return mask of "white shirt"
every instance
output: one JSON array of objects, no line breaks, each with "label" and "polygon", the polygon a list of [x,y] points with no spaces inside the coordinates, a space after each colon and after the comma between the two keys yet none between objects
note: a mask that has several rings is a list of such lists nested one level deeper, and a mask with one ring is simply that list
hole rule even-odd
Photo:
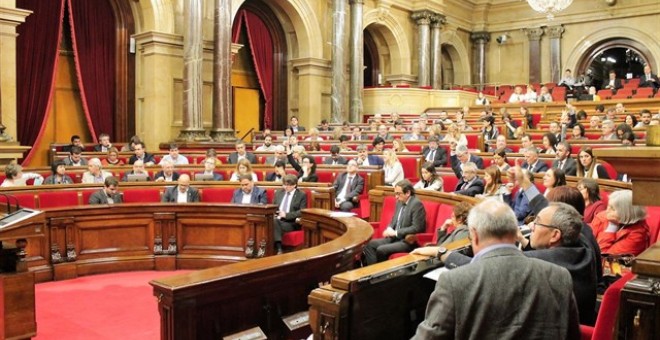
[{"label": "white shirt", "polygon": [[175,159],[170,155],[168,154],[163,157],[159,163],[159,165],[162,164],[166,160],[171,162],[172,164],[177,165],[187,165],[189,164],[189,160],[184,156],[180,155]]},{"label": "white shirt", "polygon": [[251,202],[251,198],[253,191],[252,191],[248,194],[242,191],[242,199],[241,203],[246,204],[250,204]]},{"label": "white shirt", "polygon": [[181,191],[177,189],[177,203],[187,203],[187,195],[188,191],[182,192]]}]

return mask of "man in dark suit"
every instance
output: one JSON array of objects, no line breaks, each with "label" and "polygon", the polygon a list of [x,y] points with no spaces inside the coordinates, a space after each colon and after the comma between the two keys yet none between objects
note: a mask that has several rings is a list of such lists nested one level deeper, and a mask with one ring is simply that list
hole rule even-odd
[{"label": "man in dark suit", "polygon": [[222,175],[216,172],[215,173],[216,163],[216,158],[214,157],[207,157],[204,161],[204,172],[202,172],[195,175],[212,175],[214,181],[221,181],[224,179]]},{"label": "man in dark suit", "polygon": [[82,151],[84,149],[84,145],[82,144],[81,137],[78,135],[72,135],[70,139],[70,144],[62,147],[62,151],[65,152],[71,152],[71,149],[75,146],[80,147]]},{"label": "man in dark suit", "polygon": [[139,141],[134,144],[134,155],[129,158],[129,164],[134,164],[137,160],[141,160],[145,166],[151,166],[155,164],[155,159],[153,155],[146,152],[146,148],[144,142]]},{"label": "man in dark suit", "polygon": [[484,190],[484,183],[477,175],[477,169],[475,163],[467,162],[463,167],[463,176],[458,183],[456,187],[455,193],[458,194],[474,197],[478,194],[483,194]]},{"label": "man in dark suit", "polygon": [[404,241],[405,237],[412,234],[423,233],[426,229],[426,214],[424,206],[420,200],[415,196],[415,191],[413,186],[409,181],[404,179],[395,184],[394,191],[397,200],[395,213],[387,228],[382,232],[383,238],[370,240],[367,244],[363,251],[364,259],[367,265],[369,265],[387,260],[392,253],[409,252],[413,250],[414,246]]},{"label": "man in dark suit", "polygon": [[347,171],[338,175],[333,185],[336,194],[335,207],[343,211],[350,211],[359,205],[359,196],[362,192],[364,187],[364,180],[358,173],[358,166],[356,160],[350,160],[347,165]]},{"label": "man in dark suit", "polygon": [[281,182],[286,174],[286,162],[282,161],[277,161],[274,166],[275,167],[275,171],[267,174],[265,180],[265,181],[274,182],[274,181]]},{"label": "man in dark suit", "polygon": [[350,140],[353,141],[357,141],[366,140],[366,136],[362,135],[362,131],[360,127],[356,126],[352,128],[352,133],[350,137]]},{"label": "man in dark suit", "polygon": [[[577,307],[570,273],[566,269],[542,260],[526,257],[516,246],[518,228],[515,217],[509,207],[503,202],[488,200],[476,205],[469,213],[468,225],[472,246],[475,256],[470,264],[443,273],[437,282],[436,287],[429,300],[424,321],[420,323],[413,339],[558,339],[580,339],[580,333]],[[441,260],[446,260],[447,249],[441,248],[438,253]],[[543,306],[543,312],[539,312],[539,306]],[[478,307],[475,307],[474,301],[478,301]]]},{"label": "man in dark suit", "polygon": [[524,151],[526,161],[522,163],[521,167],[533,173],[540,173],[548,171],[548,166],[544,161],[539,159],[538,154],[538,150],[535,148],[529,148]]},{"label": "man in dark suit", "polygon": [[458,178],[461,179],[463,177],[462,172],[463,165],[469,162],[474,163],[478,169],[483,169],[483,159],[480,157],[475,155],[471,155],[468,150],[467,146],[463,145],[458,145],[455,151],[455,155],[451,155],[451,165],[452,169]]},{"label": "man in dark suit", "polygon": [[174,165],[170,160],[165,160],[160,162],[162,170],[154,175],[154,180],[157,182],[173,182],[178,181],[180,174],[174,170]]},{"label": "man in dark suit", "polygon": [[639,87],[647,87],[658,88],[660,87],[660,83],[658,79],[657,75],[651,73],[651,69],[649,64],[648,66],[648,64],[644,66],[644,75],[641,76],[640,79]]},{"label": "man in dark suit", "polygon": [[610,70],[609,73],[609,79],[605,80],[602,86],[602,89],[610,89],[614,91],[615,91],[623,87],[621,80],[616,78],[616,73],[614,70]]},{"label": "man in dark suit", "polygon": [[108,176],[104,181],[104,188],[90,195],[88,202],[90,205],[103,204],[112,204],[123,203],[123,197],[118,191],[119,182],[116,177],[112,176]]},{"label": "man in dark suit", "polygon": [[355,159],[359,166],[383,166],[384,162],[382,158],[377,155],[369,155],[365,145],[358,145],[356,150],[359,156]]},{"label": "man in dark suit", "polygon": [[339,146],[335,145],[333,145],[330,150],[331,156],[325,159],[323,163],[323,164],[330,165],[343,165],[347,164],[347,160],[339,154],[340,150]]},{"label": "man in dark suit", "polygon": [[112,145],[110,142],[110,138],[108,134],[104,133],[103,133],[99,135],[99,144],[95,145],[94,147],[94,151],[97,152],[108,152]]},{"label": "man in dark suit", "polygon": [[292,116],[290,119],[290,123],[289,127],[296,133],[303,131],[307,131],[305,129],[305,127],[299,125],[299,122],[297,117],[296,116]]},{"label": "man in dark suit", "polygon": [[424,147],[422,151],[423,156],[426,162],[432,162],[435,167],[444,167],[446,163],[446,149],[439,147],[439,142],[436,136],[429,138],[428,142],[428,146]]},{"label": "man in dark suit", "polygon": [[557,144],[556,151],[556,158],[553,162],[552,167],[560,169],[564,171],[567,176],[576,176],[577,170],[577,164],[576,160],[571,157],[571,146],[567,141],[563,141]]},{"label": "man in dark suit", "polygon": [[74,146],[70,148],[69,152],[70,154],[67,158],[63,159],[64,165],[69,166],[83,166],[88,165],[87,160],[81,156],[83,151],[81,147],[77,146]]},{"label": "man in dark suit", "polygon": [[250,163],[255,164],[257,163],[257,159],[254,154],[246,151],[245,143],[241,140],[236,142],[235,147],[236,151],[229,154],[228,159],[228,164],[237,164],[238,160],[244,158],[250,161]]},{"label": "man in dark suit", "polygon": [[285,147],[281,145],[278,145],[274,147],[274,153],[272,156],[268,156],[266,159],[266,165],[274,165],[276,162],[281,161],[285,163],[287,162],[287,157]]},{"label": "man in dark suit", "polygon": [[188,174],[182,174],[177,181],[177,185],[172,187],[166,188],[165,192],[162,199],[162,202],[167,203],[192,203],[200,201],[199,191],[197,189],[190,186],[190,178]]},{"label": "man in dark suit", "polygon": [[231,203],[240,204],[267,204],[267,198],[266,191],[262,189],[257,186],[255,186],[251,175],[244,174],[239,176],[239,180],[241,188],[235,190],[232,197]]},{"label": "man in dark suit", "polygon": [[273,204],[279,207],[274,220],[274,234],[275,250],[277,254],[282,254],[282,235],[286,232],[300,229],[300,225],[298,219],[301,215],[301,209],[307,208],[307,199],[306,194],[302,191],[297,189],[298,178],[294,175],[284,175],[283,182],[283,188],[279,189],[275,192]]}]

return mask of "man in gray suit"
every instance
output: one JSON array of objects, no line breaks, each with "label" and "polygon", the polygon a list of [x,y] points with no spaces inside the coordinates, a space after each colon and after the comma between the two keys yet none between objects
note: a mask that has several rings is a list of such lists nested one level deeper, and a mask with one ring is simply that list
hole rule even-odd
[{"label": "man in gray suit", "polygon": [[576,160],[571,157],[571,145],[565,141],[561,141],[556,147],[556,158],[553,162],[552,167],[560,169],[564,171],[567,176],[576,176],[577,170],[577,164]]},{"label": "man in gray suit", "polygon": [[[474,207],[468,217],[468,226],[475,257],[470,264],[441,274],[427,305],[425,320],[419,324],[414,339],[577,339],[581,336],[579,326],[577,306],[573,293],[571,276],[565,268],[541,260],[526,257],[516,246],[518,228],[515,216],[506,203],[486,199]],[[447,250],[441,247],[439,255]]]},{"label": "man in gray suit", "polygon": [[364,180],[358,173],[358,166],[356,160],[349,160],[347,166],[347,171],[338,175],[333,185],[336,193],[335,207],[343,211],[350,211],[359,205],[359,196],[362,192],[364,187]]},{"label": "man in gray suit", "polygon": [[247,174],[239,175],[239,180],[241,187],[235,190],[232,197],[231,203],[238,204],[267,204],[267,198],[266,191],[262,189],[257,186],[255,186],[251,175]]},{"label": "man in gray suit", "polygon": [[404,241],[407,235],[425,232],[426,228],[426,214],[424,206],[416,197],[414,187],[409,181],[404,179],[395,184],[394,192],[397,199],[396,208],[396,212],[386,230],[382,231],[383,238],[370,240],[367,244],[363,251],[366,264],[369,265],[387,260],[391,254],[396,253],[413,251],[414,246]]},{"label": "man in gray suit", "polygon": [[167,188],[162,198],[162,202],[167,203],[191,203],[200,201],[199,192],[196,188],[190,187],[190,178],[188,174],[182,174],[179,178],[176,186]]},{"label": "man in gray suit", "polygon": [[282,181],[283,187],[275,192],[274,197],[273,204],[279,207],[277,213],[274,218],[274,229],[273,227],[276,254],[282,254],[282,235],[286,232],[300,229],[299,219],[301,216],[301,210],[307,207],[307,197],[305,192],[297,189],[298,180],[297,176],[288,174],[284,176]]},{"label": "man in gray suit", "polygon": [[123,197],[118,191],[119,182],[117,178],[113,176],[105,177],[104,184],[104,188],[90,195],[88,203],[91,205],[102,204],[112,204],[123,203]]},{"label": "man in gray suit", "polygon": [[229,154],[228,159],[228,164],[237,164],[240,159],[244,158],[250,161],[251,164],[256,164],[257,160],[256,156],[252,153],[246,151],[246,145],[242,140],[238,140],[235,145],[236,151]]}]

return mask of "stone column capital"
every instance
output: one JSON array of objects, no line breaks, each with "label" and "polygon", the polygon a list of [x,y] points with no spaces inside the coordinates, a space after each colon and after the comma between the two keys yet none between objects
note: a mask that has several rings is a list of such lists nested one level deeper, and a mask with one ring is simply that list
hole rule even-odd
[{"label": "stone column capital", "polygon": [[559,25],[555,26],[547,26],[545,30],[547,35],[552,39],[560,39],[562,35],[565,31],[565,29],[562,25]]},{"label": "stone column capital", "polygon": [[421,11],[413,12],[411,16],[412,19],[416,21],[417,25],[430,25],[431,21],[435,14],[432,12],[427,10],[423,10]]},{"label": "stone column capital", "polygon": [[484,43],[484,44],[490,41],[490,33],[485,31],[481,31],[479,32],[475,32],[471,33],[470,38],[472,42],[480,43]]},{"label": "stone column capital", "polygon": [[434,28],[442,28],[443,25],[447,23],[446,16],[441,14],[435,14],[430,17],[431,22],[431,27]]},{"label": "stone column capital", "polygon": [[540,27],[536,28],[528,28],[524,29],[524,31],[530,41],[539,41],[544,32],[544,30]]}]

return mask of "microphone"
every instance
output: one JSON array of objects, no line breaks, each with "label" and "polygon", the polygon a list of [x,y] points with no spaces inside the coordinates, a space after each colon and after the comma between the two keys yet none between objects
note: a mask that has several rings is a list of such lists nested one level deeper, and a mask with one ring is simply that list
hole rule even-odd
[{"label": "microphone", "polygon": [[6,202],[6,211],[8,215],[12,213],[11,208],[10,198],[12,198],[15,200],[17,208],[15,211],[17,211],[19,207],[18,204],[18,200],[15,196],[0,192],[0,196],[4,197]]}]

